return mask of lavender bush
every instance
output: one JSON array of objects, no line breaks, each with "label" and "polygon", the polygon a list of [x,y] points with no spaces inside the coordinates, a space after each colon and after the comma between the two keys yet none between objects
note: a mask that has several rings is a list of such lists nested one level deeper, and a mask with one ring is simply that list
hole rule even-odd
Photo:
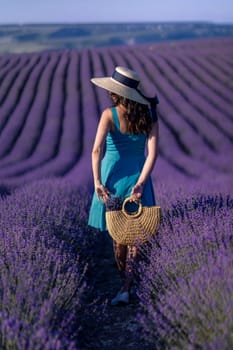
[{"label": "lavender bush", "polygon": [[104,306],[98,306],[96,302],[91,299],[92,286],[89,280],[89,272],[93,267],[94,248],[97,241],[96,232],[87,227],[87,220],[90,197],[88,193],[77,188],[70,182],[59,180],[52,179],[35,182],[16,190],[0,202],[0,268],[1,272],[0,281],[0,349],[50,349],[78,349],[80,345],[87,341],[85,333],[89,332],[85,328],[88,324],[88,319],[94,315],[97,320],[103,315]]},{"label": "lavender bush", "polygon": [[84,277],[86,270],[80,267],[79,258],[67,245],[37,228],[30,231],[20,226],[15,226],[10,231],[1,232],[0,253],[0,267],[1,271],[0,284],[0,349],[77,349],[77,337],[80,331],[80,316],[84,311],[83,299],[86,288]]},{"label": "lavender bush", "polygon": [[[225,322],[231,322],[225,310],[222,316],[215,316],[220,312],[217,308],[214,314],[208,309],[214,307],[208,302],[208,296],[211,289],[219,291],[209,297],[213,299],[213,303],[225,298],[225,294],[229,294],[228,290],[230,279],[223,283],[223,289],[219,288],[216,279],[205,280],[206,285],[211,284],[210,289],[206,287],[206,294],[202,294],[204,284],[203,280],[194,290],[193,285],[196,280],[206,277],[208,273],[213,276],[216,271],[208,272],[222,256],[232,255],[233,241],[232,199],[228,196],[217,195],[213,196],[206,196],[202,195],[182,202],[179,201],[170,208],[164,211],[163,221],[158,235],[149,242],[148,246],[142,249],[142,254],[147,258],[141,263],[140,270],[142,278],[139,288],[139,294],[142,310],[139,319],[143,328],[144,336],[152,343],[159,341],[161,349],[183,349],[189,346],[196,346],[189,339],[196,339],[196,333],[192,336],[192,329],[197,329],[201,332],[201,326],[199,322],[199,317],[209,317],[209,322],[214,324],[220,322],[219,329],[225,326]],[[206,349],[204,342],[205,336],[200,337],[197,348]],[[217,332],[218,336],[213,337],[214,329],[210,338],[210,342],[218,342],[222,333]],[[188,311],[190,320],[187,327],[186,320]],[[190,302],[191,294],[195,302]],[[169,301],[173,295],[172,305]],[[224,276],[229,276],[226,270]],[[197,317],[195,316],[197,312],[201,314]]]},{"label": "lavender bush", "polygon": [[233,284],[233,258],[232,251],[225,249],[220,249],[217,256],[212,256],[208,254],[206,263],[192,274],[189,279],[182,277],[178,278],[176,284],[166,290],[166,294],[160,294],[155,307],[153,302],[148,303],[146,307],[148,316],[142,315],[138,318],[144,327],[144,336],[153,343],[157,343],[157,349],[203,349],[212,350],[223,349],[225,350],[233,348],[233,337],[232,333],[233,321],[233,296],[232,292]]},{"label": "lavender bush", "polygon": [[90,203],[90,194],[86,191],[79,188],[70,182],[60,179],[49,179],[34,182],[17,189],[0,204],[1,209],[0,216],[0,230],[9,230],[14,226],[22,226],[30,230],[35,227],[47,233],[47,235],[55,235],[58,239],[67,241],[74,250],[83,256],[85,260],[90,256],[89,252],[93,247],[97,239],[96,232],[87,226],[87,220]]},{"label": "lavender bush", "polygon": [[177,278],[181,276],[186,277],[196,269],[197,269],[204,263],[207,258],[207,252],[211,252],[217,254],[217,252],[222,246],[232,248],[233,244],[233,234],[232,236],[233,222],[231,216],[233,205],[232,199],[229,196],[223,197],[221,195],[209,196],[202,196],[194,198],[173,204],[170,209],[164,209],[162,221],[158,235],[152,238],[148,245],[143,249],[140,250],[149,262],[148,267],[145,262],[142,268],[148,269],[148,277],[151,273],[151,281],[153,285],[153,291],[155,287],[158,292],[168,287],[172,283],[176,283]]}]

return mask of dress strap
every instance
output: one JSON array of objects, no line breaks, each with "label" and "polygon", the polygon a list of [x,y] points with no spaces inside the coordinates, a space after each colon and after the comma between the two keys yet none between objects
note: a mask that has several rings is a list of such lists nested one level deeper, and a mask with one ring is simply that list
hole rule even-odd
[{"label": "dress strap", "polygon": [[120,125],[118,115],[116,108],[117,107],[113,107],[112,110],[114,122],[114,126],[115,125],[117,130],[120,130]]}]

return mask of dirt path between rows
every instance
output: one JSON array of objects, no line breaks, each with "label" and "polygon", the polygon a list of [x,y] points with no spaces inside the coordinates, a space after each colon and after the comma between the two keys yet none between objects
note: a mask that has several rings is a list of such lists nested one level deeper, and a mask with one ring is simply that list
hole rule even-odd
[{"label": "dirt path between rows", "polygon": [[90,320],[89,329],[91,328],[93,332],[90,336],[85,348],[85,349],[108,350],[115,350],[119,349],[126,350],[155,350],[155,347],[151,347],[142,339],[141,334],[140,326],[137,320],[137,314],[139,310],[139,301],[136,295],[132,296],[131,295],[130,304],[126,306],[111,306],[110,301],[120,289],[120,279],[114,258],[111,238],[107,235],[103,234],[95,263],[95,268],[93,272],[94,280],[94,286],[93,299],[98,298],[98,303],[102,304],[106,303],[106,308],[105,312],[106,316],[101,322],[97,322],[94,319]]}]

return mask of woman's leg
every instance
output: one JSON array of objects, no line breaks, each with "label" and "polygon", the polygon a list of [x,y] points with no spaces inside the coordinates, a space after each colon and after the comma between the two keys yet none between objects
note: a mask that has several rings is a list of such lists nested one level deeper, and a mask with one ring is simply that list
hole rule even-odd
[{"label": "woman's leg", "polygon": [[127,246],[125,245],[120,244],[113,240],[113,244],[114,254],[117,265],[123,285],[124,285],[126,276],[125,275],[126,264],[127,254]]},{"label": "woman's leg", "polygon": [[139,256],[138,250],[136,246],[128,246],[127,249],[127,255],[125,269],[125,281],[123,287],[123,291],[129,291],[132,285],[133,281],[135,277],[135,273],[136,265],[139,261],[140,257]]},{"label": "woman's leg", "polygon": [[112,299],[111,304],[114,306],[120,303],[129,304],[129,293],[135,276],[135,272],[136,264],[139,260],[139,255],[138,250],[136,246],[129,246],[123,245],[113,241],[113,246],[114,250],[115,258],[118,268],[122,282],[122,286],[121,291],[117,293],[116,297]]}]

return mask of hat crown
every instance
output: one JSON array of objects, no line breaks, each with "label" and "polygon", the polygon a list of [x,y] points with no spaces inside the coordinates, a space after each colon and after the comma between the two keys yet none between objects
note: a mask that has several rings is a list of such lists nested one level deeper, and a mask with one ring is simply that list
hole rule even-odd
[{"label": "hat crown", "polygon": [[91,79],[92,83],[113,93],[139,103],[144,104],[149,106],[150,104],[143,94],[137,89],[140,83],[140,79],[138,73],[133,70],[120,66],[116,66],[112,76],[95,78]]},{"label": "hat crown", "polygon": [[135,71],[124,67],[118,66],[114,70],[122,75],[126,76],[128,78],[135,80],[139,82],[140,80],[140,79],[138,75],[136,71],[135,73]]}]

